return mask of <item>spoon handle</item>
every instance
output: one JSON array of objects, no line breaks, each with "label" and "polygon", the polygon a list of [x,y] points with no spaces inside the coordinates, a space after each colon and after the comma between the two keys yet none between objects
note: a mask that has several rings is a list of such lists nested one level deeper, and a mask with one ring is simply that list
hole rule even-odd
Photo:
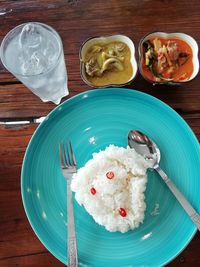
[{"label": "spoon handle", "polygon": [[174,195],[187,213],[191,219],[197,227],[200,232],[200,216],[183,195],[176,187],[175,185],[166,174],[159,166],[156,166],[155,169],[162,178],[169,188]]}]

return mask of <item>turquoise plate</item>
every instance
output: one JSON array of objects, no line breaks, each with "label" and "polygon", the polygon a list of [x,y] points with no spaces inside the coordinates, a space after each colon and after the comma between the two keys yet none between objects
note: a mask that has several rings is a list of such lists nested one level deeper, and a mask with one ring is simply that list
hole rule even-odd
[{"label": "turquoise plate", "polygon": [[[22,197],[26,213],[30,223],[37,236],[49,251],[63,263],[67,264],[66,220],[66,185],[65,180],[62,176],[59,162],[58,147],[59,142],[71,139],[75,151],[78,167],[82,166],[92,157],[92,153],[104,148],[110,144],[114,144],[118,146],[127,146],[127,134],[130,129],[137,129],[147,134],[157,143],[161,150],[161,165],[177,186],[199,212],[200,204],[199,200],[200,192],[200,153],[199,144],[190,128],[178,114],[161,101],[149,95],[134,90],[114,88],[115,89],[106,89],[92,90],[78,95],[66,101],[53,110],[40,125],[34,134],[28,146],[23,163],[21,182]],[[171,260],[184,249],[196,232],[196,228],[159,176],[154,171],[149,171],[146,198],[147,207],[144,222],[138,229],[122,234],[118,232],[110,233],[94,222],[93,218],[80,206],[74,201],[76,227],[78,248],[79,266],[106,267],[116,267],[163,266]]]}]

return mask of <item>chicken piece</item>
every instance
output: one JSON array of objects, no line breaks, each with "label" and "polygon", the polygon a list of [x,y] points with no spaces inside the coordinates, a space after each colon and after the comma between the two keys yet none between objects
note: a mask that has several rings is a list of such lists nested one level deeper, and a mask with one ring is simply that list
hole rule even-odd
[{"label": "chicken piece", "polygon": [[172,61],[176,61],[178,59],[179,55],[179,48],[178,44],[174,41],[168,41],[167,46],[168,55],[170,60]]},{"label": "chicken piece", "polygon": [[115,44],[111,46],[108,47],[108,54],[111,56],[121,57],[125,48],[125,44],[121,43],[116,43],[118,44]]},{"label": "chicken piece", "polygon": [[109,50],[107,54],[106,52],[102,52],[101,56],[102,55],[103,62],[104,61],[107,59],[112,58],[116,58],[122,62],[124,61],[124,57],[122,56],[117,56],[113,54],[108,53],[111,51],[113,50]]},{"label": "chicken piece", "polygon": [[158,51],[158,59],[160,55],[164,55],[166,59],[169,66],[172,66],[172,63],[168,54],[168,51],[166,46],[164,44]]},{"label": "chicken piece", "polygon": [[91,57],[91,59],[87,62],[85,64],[86,72],[88,75],[93,77],[94,76],[101,76],[102,74],[101,70],[100,69],[96,58],[95,57]]},{"label": "chicken piece", "polygon": [[157,60],[157,71],[158,73],[162,73],[165,68],[166,68],[168,64],[167,59],[164,53],[163,52],[159,52]]}]

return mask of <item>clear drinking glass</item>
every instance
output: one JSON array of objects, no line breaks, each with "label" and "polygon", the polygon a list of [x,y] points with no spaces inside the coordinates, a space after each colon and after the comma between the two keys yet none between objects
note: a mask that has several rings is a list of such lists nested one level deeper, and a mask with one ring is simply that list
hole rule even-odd
[{"label": "clear drinking glass", "polygon": [[67,83],[67,75],[61,38],[55,30],[49,26],[38,22],[31,22],[29,23],[21,24],[10,31],[3,39],[0,50],[1,60],[6,69],[9,71],[25,85],[35,94],[40,97],[43,102],[51,101],[56,104],[60,104],[61,98],[69,94]]}]

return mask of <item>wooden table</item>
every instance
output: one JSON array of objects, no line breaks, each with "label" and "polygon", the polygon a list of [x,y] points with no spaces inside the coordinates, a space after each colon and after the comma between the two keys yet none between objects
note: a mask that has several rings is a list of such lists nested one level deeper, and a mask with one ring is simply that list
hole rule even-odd
[{"label": "wooden table", "polygon": [[[125,1],[113,0],[109,1],[69,0],[54,0],[44,1],[36,0],[22,1],[0,0],[0,41],[6,33],[18,24],[29,21],[39,21],[50,25],[59,32],[63,40],[67,70],[68,71],[70,95],[62,100],[63,101],[81,92],[92,89],[81,81],[79,66],[79,49],[82,42],[90,36],[115,34],[120,33],[129,36],[137,46],[140,39],[149,32],[156,31],[174,32],[181,31],[193,36],[200,43],[200,1],[196,0],[186,1],[133,0]],[[0,227],[1,231],[0,244],[0,266],[5,267],[18,266],[22,267],[41,266],[47,267],[54,266],[64,266],[49,253],[36,237],[26,217],[22,203],[20,189],[20,174],[24,152],[31,137],[38,125],[34,120],[45,115],[56,106],[51,103],[43,103],[7,71],[0,65],[0,175],[1,180],[0,187]],[[152,95],[160,99],[172,107],[183,117],[193,130],[200,141],[200,76],[191,82],[180,87],[176,86],[170,88],[166,86],[151,86],[139,74],[136,79],[129,87]],[[167,266],[200,266],[200,234],[197,233],[186,249]],[[19,124],[5,124],[3,123],[17,121]],[[28,121],[28,124],[23,124],[23,121]]]}]

